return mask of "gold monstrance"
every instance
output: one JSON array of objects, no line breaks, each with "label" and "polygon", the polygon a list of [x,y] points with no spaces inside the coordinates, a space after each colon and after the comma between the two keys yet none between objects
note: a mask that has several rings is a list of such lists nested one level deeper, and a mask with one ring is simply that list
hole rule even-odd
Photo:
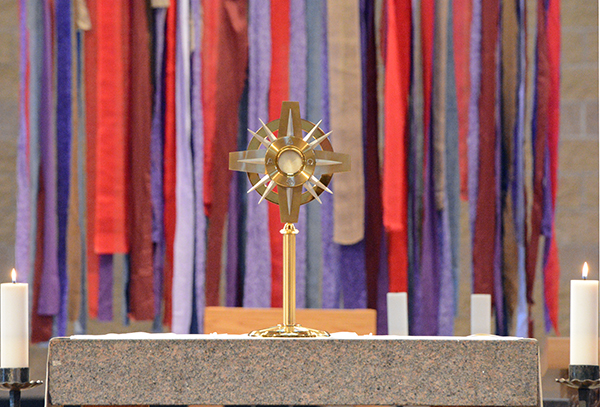
[{"label": "gold monstrance", "polygon": [[[328,138],[331,132],[326,134],[319,128],[320,120],[316,125],[300,117],[299,102],[282,102],[281,117],[266,124],[261,120],[262,127],[256,132],[249,130],[254,135],[245,151],[230,152],[228,169],[246,172],[252,185],[248,192],[256,190],[261,196],[259,204],[265,199],[279,206],[281,222],[285,224],[281,232],[283,236],[283,323],[274,327],[251,332],[250,336],[273,337],[306,337],[329,336],[328,332],[302,327],[295,322],[296,297],[295,265],[296,261],[296,235],[298,231],[294,225],[298,220],[300,206],[314,199],[321,203],[319,196],[323,191],[332,192],[328,187],[333,173],[350,171],[350,158],[348,154],[335,153]],[[274,131],[278,131],[277,138]]]}]

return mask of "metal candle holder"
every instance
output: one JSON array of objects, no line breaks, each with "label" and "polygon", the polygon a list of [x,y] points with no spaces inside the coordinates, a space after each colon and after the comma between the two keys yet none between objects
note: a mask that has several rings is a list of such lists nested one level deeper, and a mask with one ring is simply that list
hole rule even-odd
[{"label": "metal candle holder", "polygon": [[21,390],[24,390],[36,387],[44,383],[40,380],[34,381],[29,381],[29,368],[25,367],[26,368],[0,368],[0,389],[9,390],[9,397],[10,407],[20,407],[21,403]]},{"label": "metal candle holder", "polygon": [[592,407],[594,400],[594,398],[592,390],[600,388],[600,369],[598,365],[569,365],[569,375],[568,379],[562,378],[555,380],[558,382],[567,386],[578,390],[579,404],[580,407]]}]

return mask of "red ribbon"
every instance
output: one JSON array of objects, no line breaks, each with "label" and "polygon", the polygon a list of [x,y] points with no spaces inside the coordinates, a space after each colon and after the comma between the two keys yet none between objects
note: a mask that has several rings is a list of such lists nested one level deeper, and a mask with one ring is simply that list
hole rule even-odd
[{"label": "red ribbon", "polygon": [[176,196],[175,192],[176,182],[176,144],[175,93],[176,34],[176,0],[172,0],[167,11],[166,24],[165,65],[165,111],[164,124],[165,128],[164,147],[164,182],[163,186],[164,200],[164,223],[166,250],[163,285],[164,311],[164,323],[170,327],[172,319],[172,293],[173,271],[174,240],[176,221]]},{"label": "red ribbon", "polygon": [[407,212],[408,208],[408,163],[407,158],[408,134],[408,101],[410,89],[411,69],[411,47],[412,13],[410,0],[387,0],[387,31],[385,83],[385,141],[383,179],[383,218],[385,227],[388,233],[388,254],[389,292],[407,292],[408,248]]},{"label": "red ribbon", "polygon": [[[289,25],[290,7],[289,0],[279,0],[271,2],[271,15],[272,21],[271,28],[272,48],[271,77],[269,95],[269,112],[270,120],[278,119],[280,115],[282,102],[288,100],[289,86],[289,52],[290,34]],[[282,226],[278,207],[269,203],[269,229],[272,265],[271,307],[282,307],[282,295],[283,243],[282,235],[279,231]]]}]

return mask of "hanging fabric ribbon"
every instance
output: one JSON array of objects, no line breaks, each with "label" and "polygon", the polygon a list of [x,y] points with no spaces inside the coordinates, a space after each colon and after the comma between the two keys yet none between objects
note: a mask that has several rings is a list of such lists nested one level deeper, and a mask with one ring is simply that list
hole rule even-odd
[{"label": "hanging fabric ribbon", "polygon": [[155,316],[154,329],[162,326],[162,316],[161,312],[163,275],[165,260],[164,198],[163,193],[163,154],[164,132],[164,80],[165,42],[166,17],[167,11],[164,7],[153,10],[154,44],[154,64],[153,68],[154,86],[152,121],[150,149],[150,172],[152,215],[153,266],[153,287]]},{"label": "hanging fabric ribbon", "polygon": [[57,335],[62,336],[66,335],[67,323],[67,299],[69,279],[67,273],[67,226],[69,199],[71,154],[72,120],[72,15],[71,2],[67,0],[57,0],[55,4],[56,59],[56,152],[57,174],[57,205],[58,239],[57,255],[58,267],[58,276],[60,284],[60,307],[56,322],[57,328]]},{"label": "hanging fabric ribbon", "polygon": [[526,250],[526,219],[525,196],[525,158],[524,154],[525,140],[526,81],[526,63],[527,59],[526,46],[526,25],[525,0],[518,0],[516,4],[518,25],[517,53],[518,57],[516,115],[514,131],[513,160],[513,180],[511,186],[511,194],[514,207],[514,227],[517,246],[517,265],[518,287],[516,303],[516,314],[515,335],[524,337],[528,334],[527,319],[528,315],[526,293]]},{"label": "hanging fabric ribbon", "polygon": [[137,320],[153,320],[155,310],[153,286],[152,247],[152,204],[150,190],[150,155],[152,107],[150,36],[145,0],[136,0],[129,3],[129,12],[131,29],[129,51],[131,63],[129,67],[129,129],[129,160],[131,168],[129,174],[129,195],[128,228],[130,247],[130,274],[128,284],[129,305],[128,310],[131,317]]},{"label": "hanging fabric ribbon", "polygon": [[557,179],[558,165],[560,102],[560,34],[561,30],[560,19],[560,0],[551,0],[545,3],[546,25],[548,47],[550,76],[549,104],[548,109],[548,148],[546,152],[547,171],[545,179],[550,180],[550,184],[546,183],[546,188],[551,190],[551,207],[547,204],[543,212],[548,213],[548,221],[552,224],[545,230],[544,273],[544,287],[546,330],[548,331],[553,327],[557,335],[559,335],[558,325],[560,268],[554,223],[554,214],[556,207],[556,197],[558,186]]},{"label": "hanging fabric ribbon", "polygon": [[423,218],[422,223],[420,270],[418,280],[416,303],[420,305],[413,326],[414,333],[418,335],[436,335],[438,328],[439,300],[439,277],[435,253],[436,244],[435,208],[433,184],[433,154],[431,122],[432,110],[434,30],[435,18],[435,0],[429,0],[421,3],[421,38],[423,81],[423,160],[424,164],[423,199]]},{"label": "hanging fabric ribbon", "polygon": [[471,0],[456,0],[452,3],[453,29],[453,39],[454,43],[453,50],[455,69],[456,93],[456,100],[458,112],[458,122],[460,169],[460,182],[461,198],[466,201],[469,195],[468,188],[469,172],[467,138],[469,130],[469,102],[471,91],[469,68],[471,48],[471,33],[472,11],[473,4]]},{"label": "hanging fabric ribbon", "polygon": [[215,193],[215,188],[226,188],[230,185],[231,173],[228,168],[228,153],[236,149],[237,145],[239,102],[243,91],[246,76],[248,44],[247,23],[247,3],[240,0],[222,0],[218,1],[202,1],[205,25],[203,33],[203,48],[204,57],[202,71],[204,118],[205,151],[204,196],[208,220],[206,262],[206,305],[219,305],[219,290],[223,236],[229,198],[228,193]]},{"label": "hanging fabric ribbon", "polygon": [[176,219],[176,138],[175,83],[176,53],[176,32],[177,4],[176,0],[172,0],[166,14],[165,67],[165,72],[164,76],[165,90],[164,138],[163,151],[164,168],[163,181],[164,211],[165,259],[163,279],[164,315],[164,324],[171,326],[172,318],[172,296],[174,243]]},{"label": "hanging fabric ribbon", "polygon": [[498,334],[506,335],[514,319],[517,304],[518,286],[518,257],[518,247],[516,238],[514,218],[514,205],[513,196],[509,193],[510,184],[515,177],[514,170],[514,132],[517,120],[517,101],[518,63],[519,59],[518,46],[518,32],[519,32],[516,0],[503,0],[501,6],[501,45],[500,52],[502,65],[501,86],[501,129],[500,133],[502,145],[501,149],[500,196],[502,208],[501,220],[502,224],[502,240],[501,245],[502,261],[502,279],[505,317],[503,327],[497,323]]},{"label": "hanging fabric ribbon", "polygon": [[361,101],[360,35],[359,1],[328,0],[328,9],[336,12],[328,14],[328,33],[330,88],[331,129],[334,135],[332,141],[335,150],[344,151],[350,155],[352,164],[351,172],[336,175],[334,200],[334,241],[340,245],[340,269],[342,281],[344,308],[364,308],[366,304],[366,278],[364,250],[364,179]]},{"label": "hanging fabric ribbon", "polygon": [[[341,284],[340,281],[340,246],[333,241],[333,197],[328,194],[322,194],[321,197],[323,203],[321,215],[322,220],[323,268],[322,293],[322,308],[340,308],[340,303]],[[331,10],[329,4],[324,2],[323,6],[322,21],[323,30],[322,35],[321,75],[322,75],[321,89],[322,99],[322,125],[324,129],[330,129],[330,97],[329,74],[328,17]],[[330,189],[335,183],[334,179],[330,184]]]},{"label": "hanging fabric ribbon", "polygon": [[367,308],[377,309],[378,287],[378,281],[380,266],[382,235],[383,230],[380,167],[378,151],[378,109],[377,92],[372,91],[377,88],[377,55],[375,29],[375,3],[371,1],[361,0],[360,5],[362,87],[363,143],[365,178],[365,258],[367,297]]},{"label": "hanging fabric ribbon", "polygon": [[[290,38],[289,71],[289,99],[295,101],[299,102],[301,118],[306,117],[307,107],[307,40],[306,21],[305,17],[306,11],[306,2],[303,0],[290,0]],[[305,208],[299,211],[298,228],[300,232],[296,237],[296,306],[299,308],[306,308],[306,288],[307,232],[307,212]]]},{"label": "hanging fabric ribbon", "polygon": [[30,137],[29,118],[29,46],[28,42],[29,32],[27,25],[27,4],[26,0],[19,0],[19,44],[20,48],[19,63],[19,74],[20,86],[19,95],[20,99],[19,110],[20,117],[17,150],[17,192],[15,244],[15,267],[18,272],[19,281],[27,282],[31,273],[31,248],[32,244],[31,228],[32,220],[31,191],[30,186],[31,178],[30,174],[31,166],[29,150]]},{"label": "hanging fabric ribbon", "polygon": [[[248,38],[249,42],[248,115],[248,127],[254,131],[260,128],[259,117],[264,121],[269,120],[268,105],[271,59],[271,44],[270,13],[269,0],[249,0]],[[244,307],[269,307],[271,303],[271,252],[269,242],[268,204],[257,205],[256,193],[251,193],[248,197],[245,232],[246,232],[245,269],[243,303]],[[247,145],[253,137],[251,133],[247,132]],[[245,186],[250,185],[246,181]],[[262,252],[260,256],[255,255]]]},{"label": "hanging fabric ribbon", "polygon": [[[271,121],[280,118],[282,102],[288,100],[289,94],[289,54],[290,34],[289,30],[290,6],[289,0],[282,0],[275,2],[271,2],[271,17],[276,16],[276,23],[271,23],[271,80],[269,90],[269,115]],[[282,307],[282,243],[282,236],[279,230],[281,226],[279,208],[274,205],[269,205],[269,231],[271,250],[271,307]]]},{"label": "hanging fabric ribbon", "polygon": [[446,84],[446,157],[447,170],[446,172],[447,200],[451,262],[454,296],[453,301],[455,317],[458,312],[460,280],[460,223],[461,219],[460,212],[460,159],[461,149],[460,145],[458,104],[454,54],[456,50],[454,32],[454,3],[450,3],[448,14],[447,34],[448,38],[447,57]]},{"label": "hanging fabric ribbon", "polygon": [[[77,314],[72,317],[78,316],[74,324],[74,334],[83,334],[87,332],[87,327],[88,315],[87,311],[88,305],[88,297],[87,264],[88,254],[86,243],[87,232],[86,205],[86,152],[87,148],[86,137],[85,80],[84,75],[85,69],[84,34],[82,31],[77,31],[77,87],[76,91],[77,97],[77,172],[77,191],[78,215],[73,219],[73,223],[77,222],[76,230],[78,229],[79,234],[77,239],[79,246],[79,250],[75,252],[74,257],[80,255],[79,266],[75,268],[79,273],[80,295],[79,304],[74,306],[77,310]],[[89,29],[91,24],[87,24]],[[89,14],[86,15],[89,20]]]},{"label": "hanging fabric ribbon", "polygon": [[191,87],[192,97],[191,101],[192,117],[191,123],[194,175],[195,229],[195,265],[194,284],[195,308],[199,333],[203,333],[204,319],[205,293],[206,228],[206,222],[203,198],[203,173],[204,145],[202,95],[201,46],[201,28],[202,24],[200,3],[192,2],[191,7],[193,26],[193,33],[191,37],[193,46],[191,64]]},{"label": "hanging fabric ribbon", "polygon": [[494,267],[496,224],[496,91],[496,57],[497,51],[499,2],[495,1],[482,8],[481,71],[481,77],[486,79],[481,81],[479,103],[479,129],[478,158],[479,162],[475,225],[473,239],[473,287],[475,293],[494,294]]},{"label": "hanging fabric ribbon", "polygon": [[385,144],[383,170],[383,221],[388,234],[388,258],[389,290],[393,292],[406,292],[408,288],[407,274],[408,264],[408,232],[407,228],[408,192],[408,166],[406,149],[408,145],[408,109],[411,73],[411,37],[412,21],[411,2],[404,0],[387,0],[388,10],[386,57],[385,108]]},{"label": "hanging fabric ribbon", "polygon": [[450,243],[450,217],[448,199],[448,180],[450,169],[447,160],[448,149],[452,148],[447,140],[447,127],[450,122],[448,115],[448,87],[447,83],[448,75],[448,45],[451,39],[448,28],[451,24],[449,4],[443,0],[437,0],[435,5],[434,53],[433,70],[432,119],[433,185],[435,204],[436,249],[435,249],[440,282],[439,286],[438,335],[452,335],[454,327],[454,274],[452,268],[452,255]]},{"label": "hanging fabric ribbon", "polygon": [[409,120],[410,132],[408,162],[409,169],[408,190],[408,218],[407,227],[409,228],[408,243],[409,250],[408,254],[409,270],[408,286],[409,306],[409,324],[411,331],[418,325],[418,314],[417,297],[420,291],[421,245],[423,210],[424,170],[423,159],[424,155],[423,88],[421,27],[421,2],[414,2],[412,13],[413,26],[411,43],[412,49],[411,55],[412,61],[411,84],[409,100]]},{"label": "hanging fabric ribbon", "polygon": [[189,91],[191,83],[190,72],[190,13],[188,1],[180,1],[177,8],[176,37],[176,70],[175,74],[176,110],[176,223],[174,244],[173,275],[173,285],[172,332],[182,334],[190,333],[190,328],[192,323],[193,293],[195,230],[194,203],[193,168],[191,145],[191,96]]},{"label": "hanging fabric ribbon", "polygon": [[98,93],[97,116],[96,161],[95,240],[95,252],[99,254],[126,253],[129,248],[126,226],[127,201],[126,180],[127,162],[125,149],[127,144],[126,127],[127,108],[126,103],[126,90],[128,63],[126,55],[127,45],[121,40],[128,37],[128,25],[125,18],[127,11],[120,4],[100,1],[96,3],[97,33],[97,87]]},{"label": "hanging fabric ribbon", "polygon": [[44,229],[43,236],[43,252],[40,284],[37,311],[40,315],[53,316],[58,314],[60,307],[60,285],[58,272],[57,209],[56,170],[57,166],[55,153],[56,149],[55,114],[53,107],[54,90],[53,85],[53,38],[52,12],[49,4],[45,4],[43,13],[44,23],[43,77],[40,89],[41,100],[40,105],[40,172],[43,176],[43,187],[45,192],[44,207],[44,217],[40,219],[40,227]]},{"label": "hanging fabric ribbon", "polygon": [[[327,29],[323,25],[323,18],[317,18],[313,16],[324,16],[325,2],[306,2],[306,11],[305,15],[307,34],[307,72],[306,119],[316,124],[322,117],[322,81],[321,60],[323,52],[323,32]],[[307,242],[306,259],[306,307],[311,308],[321,308],[321,299],[319,295],[321,291],[323,250],[322,241],[321,215],[322,205],[314,200],[305,206],[307,220],[306,235]]]},{"label": "hanging fabric ribbon", "polygon": [[66,269],[68,273],[67,313],[69,322],[77,321],[79,317],[82,285],[81,280],[83,274],[82,263],[85,258],[82,248],[82,243],[86,241],[82,239],[81,230],[82,223],[80,220],[86,212],[80,212],[80,201],[79,196],[81,175],[78,170],[81,158],[79,145],[81,141],[79,137],[80,123],[83,118],[80,114],[80,95],[83,90],[81,86],[81,72],[79,38],[78,31],[73,38],[74,42],[73,80],[71,95],[73,101],[72,122],[72,133],[70,149],[71,153],[69,166],[70,180],[67,223]]}]

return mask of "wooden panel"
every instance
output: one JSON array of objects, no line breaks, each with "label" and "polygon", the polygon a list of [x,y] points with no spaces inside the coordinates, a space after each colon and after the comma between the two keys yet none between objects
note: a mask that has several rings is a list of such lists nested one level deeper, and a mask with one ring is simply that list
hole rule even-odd
[{"label": "wooden panel", "polygon": [[[542,365],[548,369],[568,369],[570,358],[570,341],[569,337],[549,337],[541,350],[542,360]],[[599,343],[599,355],[600,353],[600,341]],[[546,369],[542,369],[543,373]]]},{"label": "wooden panel", "polygon": [[[281,308],[261,308],[207,307],[205,311],[204,328],[204,333],[214,333],[243,334],[251,331],[270,327],[282,323],[283,316]],[[296,309],[296,322],[305,327],[333,332],[355,332],[360,335],[376,334],[376,311],[371,309],[354,309],[350,310],[332,309]]]}]

